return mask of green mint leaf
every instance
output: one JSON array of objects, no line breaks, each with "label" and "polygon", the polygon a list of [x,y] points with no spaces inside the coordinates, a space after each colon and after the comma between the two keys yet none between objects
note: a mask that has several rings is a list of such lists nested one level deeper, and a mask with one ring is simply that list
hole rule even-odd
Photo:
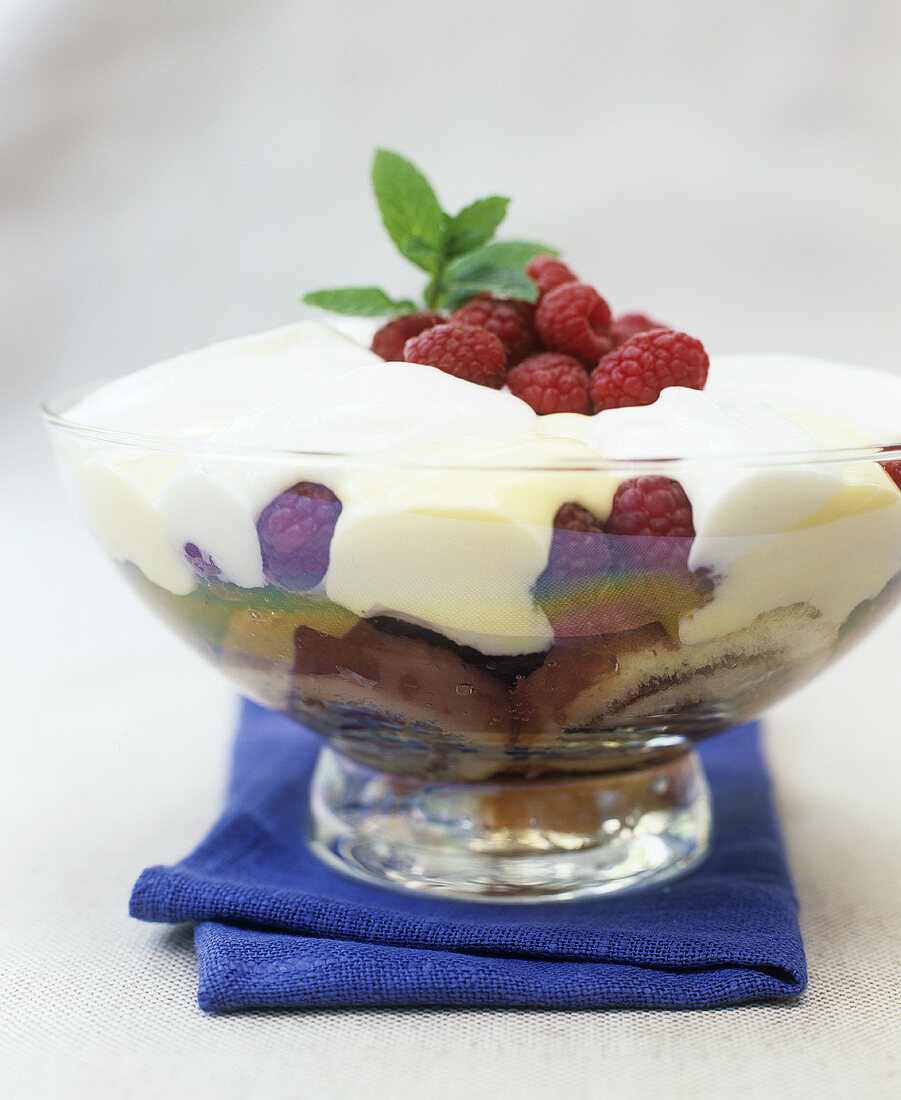
[{"label": "green mint leaf", "polygon": [[[442,210],[434,191],[424,174],[407,159],[389,150],[376,149],[370,176],[384,226],[399,252],[430,276],[424,292],[425,309],[454,308],[479,293],[489,293],[531,301],[537,300],[537,289],[523,269],[530,259],[540,253],[558,254],[540,242],[514,240],[496,241],[492,239],[506,215],[510,199],[494,194],[471,202],[452,218]],[[326,289],[306,295],[303,302],[340,313],[363,316],[377,316],[415,311],[419,307],[409,300],[395,300],[377,287]]]},{"label": "green mint leaf", "polygon": [[380,316],[388,314],[412,312],[418,307],[410,300],[394,300],[377,287],[359,287],[329,289],[311,292],[304,295],[302,301],[306,304],[343,314],[361,316]]},{"label": "green mint leaf", "polygon": [[443,258],[442,253],[426,243],[420,238],[411,236],[404,239],[399,249],[403,255],[417,266],[430,274],[437,273],[442,263]]},{"label": "green mint leaf", "polygon": [[465,280],[452,283],[446,288],[444,304],[448,309],[456,309],[477,294],[489,293],[532,302],[537,301],[538,293],[536,284],[521,270],[506,268],[484,268],[481,272]]},{"label": "green mint leaf", "polygon": [[465,207],[449,221],[445,235],[444,246],[446,254],[450,259],[467,253],[489,241],[505,217],[510,199],[496,195],[477,200]]},{"label": "green mint leaf", "polygon": [[373,160],[371,175],[374,192],[384,226],[401,254],[431,273],[432,268],[423,266],[434,254],[436,269],[443,255],[441,244],[448,217],[442,210],[435,194],[427,179],[410,161],[391,151],[378,149]]},{"label": "green mint leaf", "polygon": [[557,255],[557,251],[537,242],[512,240],[514,241],[496,241],[486,244],[455,259],[445,269],[446,283],[467,282],[481,271],[486,270],[509,269],[522,270],[527,262],[536,255],[545,253],[553,255]]}]

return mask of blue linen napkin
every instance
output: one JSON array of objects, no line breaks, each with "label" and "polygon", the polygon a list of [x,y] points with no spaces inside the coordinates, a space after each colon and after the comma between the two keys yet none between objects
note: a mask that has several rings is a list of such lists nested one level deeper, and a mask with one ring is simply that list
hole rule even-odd
[{"label": "blue linen napkin", "polygon": [[701,1008],[796,996],[806,986],[806,969],[794,895],[775,818],[756,723],[739,727],[700,746],[714,799],[715,841],[710,858],[684,879],[654,889],[584,901],[523,906],[450,901],[402,895],[348,878],[319,862],[303,842],[307,786],[321,741],[289,720],[245,700],[234,751],[231,783],[223,816],[199,847],[177,865],[148,867],[138,879],[131,897],[131,915],[147,921],[194,921],[201,1008],[212,1011],[267,1007],[470,1006]]}]

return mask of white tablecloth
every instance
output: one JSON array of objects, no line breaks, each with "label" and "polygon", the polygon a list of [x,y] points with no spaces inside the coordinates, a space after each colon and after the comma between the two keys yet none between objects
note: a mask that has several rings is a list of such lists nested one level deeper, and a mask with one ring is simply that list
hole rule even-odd
[{"label": "white tablecloth", "polygon": [[0,810],[0,1093],[8,1097],[428,1097],[893,1097],[901,1094],[901,914],[899,616],[892,618],[837,666],[769,715],[769,748],[802,914],[812,982],[800,1003],[701,1013],[462,1011],[255,1013],[210,1019],[197,1009],[190,930],[147,927],[127,918],[128,890],[141,867],[184,855],[215,817],[225,770],[233,705],[229,689],[135,602],[64,505],[32,412],[38,396],[213,340],[293,320],[302,290],[335,283],[381,281],[398,294],[416,286],[380,236],[365,187],[371,145],[391,145],[423,162],[452,206],[492,190],[515,194],[510,232],[550,239],[621,308],[646,308],[701,336],[714,350],[793,349],[897,370],[901,235],[896,187],[901,159],[897,4],[833,0],[717,6],[695,0],[608,5],[579,0],[543,5],[463,0],[449,8],[383,3],[203,0],[166,4],[96,0],[11,0],[0,8],[0,382],[0,579],[0,673],[4,706]]}]

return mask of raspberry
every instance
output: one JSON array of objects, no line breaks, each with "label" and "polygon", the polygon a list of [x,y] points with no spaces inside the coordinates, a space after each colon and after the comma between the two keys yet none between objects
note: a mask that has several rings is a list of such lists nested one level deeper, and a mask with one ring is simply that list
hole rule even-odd
[{"label": "raspberry", "polygon": [[573,282],[561,285],[549,291],[540,301],[536,315],[536,330],[548,349],[571,355],[592,367],[612,346],[607,330],[611,317],[609,306],[590,285]]},{"label": "raspberry", "polygon": [[591,512],[574,502],[567,502],[560,506],[554,518],[554,530],[546,575],[559,580],[571,580],[602,574],[608,571],[611,565],[611,557],[601,524]]},{"label": "raspberry", "polygon": [[506,382],[513,394],[528,403],[536,413],[545,414],[560,412],[591,413],[592,408],[588,392],[588,375],[579,361],[570,356],[552,352],[544,352],[525,359],[507,373]]},{"label": "raspberry", "polygon": [[508,367],[517,364],[537,349],[537,339],[534,328],[533,318],[524,307],[528,304],[510,299],[494,298],[489,295],[479,295],[468,302],[452,314],[451,322],[473,325],[493,333],[500,339],[506,354]]},{"label": "raspberry", "polygon": [[618,541],[621,561],[629,569],[658,569],[685,571],[694,534],[691,505],[683,488],[677,481],[659,475],[647,475],[623,481],[615,492],[610,515],[604,525],[604,532],[609,535],[629,537]]},{"label": "raspberry", "polygon": [[380,356],[383,360],[391,362],[403,360],[403,349],[407,340],[436,325],[443,323],[444,319],[440,314],[433,312],[418,312],[400,316],[390,321],[377,330],[372,341],[371,350]]},{"label": "raspberry", "polygon": [[669,327],[652,320],[645,315],[639,313],[621,314],[611,322],[609,331],[612,338],[614,348],[621,346],[626,340],[640,332],[645,332],[653,329]]},{"label": "raspberry", "polygon": [[622,346],[604,356],[591,374],[590,393],[596,410],[645,405],[655,402],[662,389],[668,386],[682,386],[701,390],[706,382],[709,360],[701,342],[683,333],[667,329],[656,329],[631,336]]},{"label": "raspberry", "polygon": [[537,285],[540,297],[562,284],[576,281],[577,277],[563,261],[547,254],[540,254],[528,262],[525,267],[525,272]]},{"label": "raspberry", "polygon": [[691,506],[683,488],[677,481],[658,475],[647,475],[626,480],[619,485],[615,493],[610,514],[604,526],[606,533],[625,535],[650,535],[670,537],[694,537]]},{"label": "raspberry", "polygon": [[[589,511],[575,502],[567,502],[560,506],[553,520],[554,527],[547,565],[535,583],[535,594],[539,602],[570,601],[574,598],[573,585],[604,575],[611,569],[611,559],[608,547],[609,543],[597,518]],[[544,607],[552,620],[562,613],[562,608]]]},{"label": "raspberry", "polygon": [[264,573],[269,581],[284,588],[297,591],[315,587],[323,578],[328,568],[330,543],[342,506],[335,494],[324,485],[310,482],[300,482],[273,499],[262,512],[257,522],[257,529],[262,555]]},{"label": "raspberry", "polygon": [[886,461],[879,463],[899,489],[901,491],[901,461],[895,460],[893,461]]},{"label": "raspberry", "polygon": [[496,335],[482,328],[466,324],[440,324],[406,341],[403,357],[408,361],[433,366],[462,379],[493,388],[499,388],[503,382],[506,363],[506,357],[502,343]]},{"label": "raspberry", "polygon": [[195,543],[185,543],[183,550],[189,564],[197,577],[204,580],[215,580],[221,578],[221,571],[209,554],[204,554]]},{"label": "raspberry", "polygon": [[613,545],[619,540],[605,534],[601,525],[592,513],[573,501],[560,506],[555,518],[548,564],[534,585],[536,598],[550,623],[556,638],[591,637],[634,628],[654,620],[657,616],[644,605],[648,602],[639,596],[628,586],[616,585],[616,570],[620,567],[613,557]]}]

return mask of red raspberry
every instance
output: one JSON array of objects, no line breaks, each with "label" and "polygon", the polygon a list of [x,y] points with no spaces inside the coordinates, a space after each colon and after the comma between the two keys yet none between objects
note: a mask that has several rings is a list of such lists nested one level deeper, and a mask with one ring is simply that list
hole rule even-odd
[{"label": "red raspberry", "polygon": [[617,316],[611,323],[609,331],[612,338],[614,348],[621,346],[626,340],[640,332],[645,332],[653,329],[669,327],[658,322],[652,320],[645,315],[638,313],[630,313]]},{"label": "red raspberry", "polygon": [[632,336],[620,347],[603,357],[591,374],[590,393],[596,410],[653,404],[664,387],[682,386],[701,390],[706,382],[709,360],[701,342],[683,333],[667,329],[656,329]]},{"label": "red raspberry", "polygon": [[610,307],[590,285],[572,281],[552,289],[540,300],[536,315],[536,330],[548,349],[571,355],[592,367],[612,346],[607,329],[611,319]]},{"label": "red raspberry", "polygon": [[575,502],[567,502],[558,509],[554,519],[554,528],[547,566],[536,581],[535,596],[548,619],[557,638],[593,636],[633,628],[651,620],[640,605],[637,609],[631,593],[626,593],[627,599],[618,598],[608,585],[617,567],[611,547],[619,540],[606,535],[596,516]]},{"label": "red raspberry", "polygon": [[577,277],[564,262],[555,257],[545,254],[540,254],[528,262],[525,267],[525,272],[537,285],[541,297],[557,286],[576,281]]},{"label": "red raspberry", "polygon": [[588,392],[588,376],[583,366],[574,357],[552,352],[544,352],[525,359],[508,372],[506,381],[512,393],[529,404],[536,413],[545,414],[560,412],[591,413],[592,407]]},{"label": "red raspberry", "polygon": [[881,462],[880,464],[898,488],[901,491],[901,461],[897,460]]},{"label": "red raspberry", "polygon": [[262,556],[264,574],[271,583],[290,590],[301,591],[314,587],[322,580],[328,568],[331,540],[342,506],[335,494],[324,485],[312,482],[300,482],[274,498],[263,510],[257,522],[257,530]]},{"label": "red raspberry", "polygon": [[591,512],[575,502],[567,502],[560,506],[554,518],[554,530],[546,575],[558,580],[569,580],[604,574],[611,567],[611,557],[601,524]]},{"label": "red raspberry", "polygon": [[506,353],[508,366],[512,366],[533,353],[537,347],[537,339],[534,328],[533,318],[524,307],[529,304],[510,299],[494,298],[489,295],[479,295],[452,313],[451,322],[477,326],[493,333],[500,339]]},{"label": "red raspberry", "polygon": [[610,534],[694,537],[691,506],[683,488],[677,481],[658,475],[647,475],[623,481],[616,490],[613,500],[611,512],[604,526],[605,531]]},{"label": "red raspberry", "polygon": [[493,388],[499,388],[503,383],[507,356],[499,338],[485,329],[465,324],[439,324],[406,341],[403,358],[407,361],[433,366],[459,378]]},{"label": "red raspberry", "polygon": [[400,316],[390,321],[376,331],[370,349],[387,362],[403,361],[404,346],[407,340],[436,325],[443,323],[444,319],[440,314],[433,312],[418,312]]},{"label": "red raspberry", "polygon": [[683,488],[677,481],[659,475],[648,475],[623,481],[615,492],[611,512],[604,526],[605,534],[627,536],[618,547],[620,559],[627,569],[663,569],[679,571],[687,570],[688,556],[694,534],[691,505]]},{"label": "red raspberry", "polygon": [[563,596],[571,590],[573,583],[606,574],[611,569],[611,559],[606,538],[601,524],[591,512],[575,502],[567,502],[560,506],[553,520],[554,527],[547,566],[536,581],[535,592],[540,602]]}]

